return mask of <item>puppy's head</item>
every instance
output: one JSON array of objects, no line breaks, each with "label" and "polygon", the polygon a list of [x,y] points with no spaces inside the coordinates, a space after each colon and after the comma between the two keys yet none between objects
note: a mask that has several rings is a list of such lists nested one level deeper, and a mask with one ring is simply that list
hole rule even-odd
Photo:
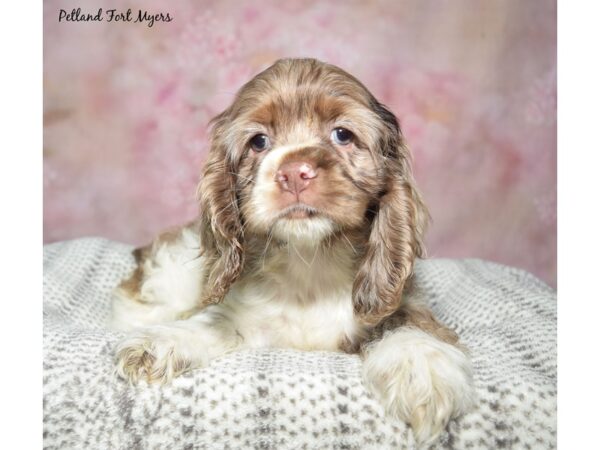
[{"label": "puppy's head", "polygon": [[203,244],[213,263],[208,277],[207,301],[219,301],[240,274],[244,263],[244,240],[250,234],[316,245],[333,234],[350,230],[369,229],[353,289],[355,309],[366,321],[374,323],[397,308],[405,280],[411,275],[414,258],[422,254],[422,235],[427,215],[413,181],[408,151],[404,145],[396,118],[356,79],[337,67],[311,59],[286,59],[277,62],[242,87],[231,106],[213,120],[212,145],[199,189],[201,208]]}]

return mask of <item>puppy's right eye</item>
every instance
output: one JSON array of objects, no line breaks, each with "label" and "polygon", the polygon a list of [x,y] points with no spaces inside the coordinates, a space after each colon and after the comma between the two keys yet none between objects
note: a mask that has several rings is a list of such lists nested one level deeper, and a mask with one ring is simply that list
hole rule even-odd
[{"label": "puppy's right eye", "polygon": [[252,149],[256,152],[261,152],[268,149],[270,146],[270,141],[267,135],[263,134],[258,134],[256,135],[250,139],[250,145]]}]

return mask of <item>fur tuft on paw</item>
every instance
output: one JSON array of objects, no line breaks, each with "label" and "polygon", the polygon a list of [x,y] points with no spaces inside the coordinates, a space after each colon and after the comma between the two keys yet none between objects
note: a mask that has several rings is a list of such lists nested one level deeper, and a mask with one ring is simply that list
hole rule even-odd
[{"label": "fur tuft on paw", "polygon": [[177,354],[176,347],[176,342],[160,337],[154,337],[146,335],[140,335],[127,338],[118,345],[116,352],[116,372],[122,378],[132,383],[136,383],[142,380],[152,383],[166,383],[189,368],[191,363]]},{"label": "fur tuft on paw", "polygon": [[438,439],[450,420],[469,411],[475,403],[475,397],[470,360],[466,354],[457,347],[441,341],[419,329],[406,327],[386,334],[382,340],[373,343],[365,350],[364,375],[366,383],[383,404],[387,414],[409,423],[412,429],[416,441],[422,446],[429,446]]}]

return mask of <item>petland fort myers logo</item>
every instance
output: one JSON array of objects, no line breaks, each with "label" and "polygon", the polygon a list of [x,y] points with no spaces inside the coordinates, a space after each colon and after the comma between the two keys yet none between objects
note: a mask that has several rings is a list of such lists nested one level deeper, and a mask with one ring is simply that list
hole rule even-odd
[{"label": "petland fort myers logo", "polygon": [[125,11],[120,11],[116,9],[109,9],[105,11],[100,7],[95,13],[86,13],[81,11],[81,7],[68,12],[61,8],[59,12],[59,22],[116,22],[121,22],[144,23],[150,28],[157,22],[171,22],[173,19],[170,14],[161,12],[152,14],[144,10],[138,10],[135,15],[130,8]]}]

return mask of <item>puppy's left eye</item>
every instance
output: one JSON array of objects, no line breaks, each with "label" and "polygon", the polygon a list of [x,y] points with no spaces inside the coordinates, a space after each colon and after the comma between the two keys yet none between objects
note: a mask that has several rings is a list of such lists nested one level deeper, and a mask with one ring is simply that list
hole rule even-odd
[{"label": "puppy's left eye", "polygon": [[352,132],[344,128],[339,127],[332,130],[331,138],[333,142],[339,145],[349,145],[352,141],[354,136]]}]

